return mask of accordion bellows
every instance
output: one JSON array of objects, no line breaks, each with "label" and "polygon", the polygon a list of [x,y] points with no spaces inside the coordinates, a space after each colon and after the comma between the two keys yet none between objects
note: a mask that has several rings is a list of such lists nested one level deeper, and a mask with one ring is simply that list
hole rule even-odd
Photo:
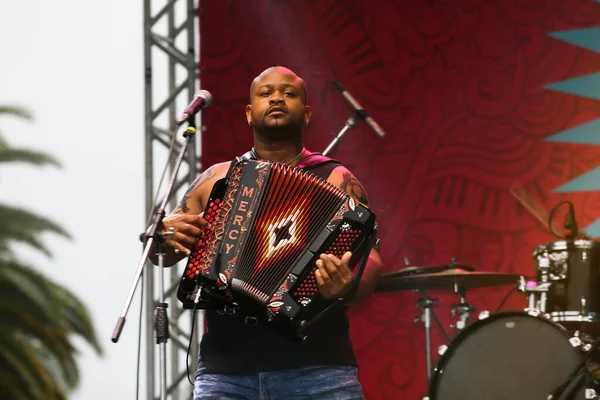
[{"label": "accordion bellows", "polygon": [[281,327],[284,331],[293,332],[332,304],[320,296],[315,279],[316,261],[322,252],[340,257],[347,251],[353,251],[353,263],[363,257],[370,248],[375,229],[375,215],[338,188],[303,170],[281,164],[251,160],[238,162],[230,171],[228,177],[218,181],[213,188],[204,216],[212,225],[189,258],[178,291],[178,297],[186,308],[192,308],[199,287],[203,288],[201,298],[206,301],[214,300],[217,306],[235,306],[242,315],[263,317]]}]

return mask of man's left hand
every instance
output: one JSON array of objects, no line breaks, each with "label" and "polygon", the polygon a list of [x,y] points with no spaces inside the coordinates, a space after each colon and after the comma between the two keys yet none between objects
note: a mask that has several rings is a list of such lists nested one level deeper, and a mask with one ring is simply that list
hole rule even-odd
[{"label": "man's left hand", "polygon": [[354,282],[354,274],[349,267],[352,252],[346,252],[341,259],[331,254],[321,254],[320,259],[316,261],[317,270],[315,272],[315,276],[318,287],[321,294],[325,299],[335,299],[340,298],[347,294]]}]

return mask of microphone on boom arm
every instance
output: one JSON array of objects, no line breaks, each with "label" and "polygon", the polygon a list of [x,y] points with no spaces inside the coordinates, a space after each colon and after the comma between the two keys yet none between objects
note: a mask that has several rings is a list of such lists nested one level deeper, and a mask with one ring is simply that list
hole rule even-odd
[{"label": "microphone on boom arm", "polygon": [[194,97],[183,113],[177,121],[177,125],[181,125],[187,121],[196,114],[203,108],[210,106],[212,101],[212,95],[209,91],[205,90],[200,90],[195,93]]}]

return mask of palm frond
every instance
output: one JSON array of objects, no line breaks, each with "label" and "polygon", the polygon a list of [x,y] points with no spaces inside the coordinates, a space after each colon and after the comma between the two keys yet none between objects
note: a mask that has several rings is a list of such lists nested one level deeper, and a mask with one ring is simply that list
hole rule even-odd
[{"label": "palm frond", "polygon": [[[26,385],[22,386],[23,391],[28,394],[32,400],[43,399],[65,398],[65,389],[58,386],[37,353],[33,349],[28,341],[18,335],[2,335],[3,345],[2,351],[0,351],[0,363],[7,372],[9,374],[17,375],[26,381]],[[2,387],[0,392],[4,391]]]},{"label": "palm frond", "polygon": [[[9,374],[18,376],[21,378],[23,386],[29,388],[28,392],[32,397],[41,398],[46,392],[43,384],[36,382],[36,379],[39,375],[35,369],[28,360],[28,356],[23,357],[21,353],[12,348],[7,351],[3,351],[0,354],[0,360],[3,360],[4,371],[1,375]],[[14,345],[9,340],[3,345]]]},{"label": "palm frond", "polygon": [[25,108],[16,106],[0,105],[0,114],[10,115],[11,116],[15,116],[23,119],[30,120],[33,118],[32,114],[26,109]]},{"label": "palm frond", "polygon": [[0,399],[23,400],[31,400],[31,396],[24,392],[23,387],[25,384],[24,379],[18,375],[13,373],[6,372],[0,374]]},{"label": "palm frond", "polygon": [[[6,308],[5,314],[16,314],[25,317],[20,326],[23,331],[27,330],[30,335],[42,341],[49,338],[48,336],[58,330],[60,335],[66,332],[78,334],[89,343],[101,354],[101,349],[97,340],[89,314],[85,306],[78,300],[74,294],[64,287],[50,280],[41,273],[30,267],[13,260],[0,260],[0,311]],[[36,329],[41,324],[47,324],[51,327],[44,327],[43,334],[36,334]],[[18,302],[13,301],[18,298]]]},{"label": "palm frond", "polygon": [[28,338],[33,346],[40,348],[44,348],[47,353],[60,361],[69,360],[70,354],[73,350],[72,345],[63,343],[63,338],[68,337],[69,332],[63,328],[55,326],[50,322],[38,320],[31,314],[19,314],[20,309],[0,308],[3,319],[2,326],[6,328],[5,333],[0,333],[0,338],[5,334],[19,334]]},{"label": "palm frond", "polygon": [[29,267],[12,260],[0,260],[0,299],[3,300],[0,306],[9,307],[16,309],[25,314],[30,314],[34,315],[36,319],[43,321],[51,320],[55,319],[60,312],[60,307],[58,303],[54,298],[51,288],[46,285],[46,279],[38,272]]},{"label": "palm frond", "polygon": [[18,162],[22,162],[38,166],[53,165],[57,167],[61,167],[61,165],[56,158],[46,153],[22,148],[8,147],[3,147],[0,143],[0,163]]},{"label": "palm frond", "polygon": [[[36,328],[34,333],[38,335],[36,339],[30,335],[31,330],[22,329],[23,323],[13,316],[13,318],[7,320],[6,323],[12,323],[17,322],[19,328],[14,332],[4,332],[0,333],[0,337],[3,343],[10,340],[7,336],[14,335],[22,337],[27,341],[27,346],[31,348],[36,356],[35,363],[40,363],[50,376],[53,382],[59,383],[59,386],[66,388],[74,388],[79,382],[79,371],[75,357],[76,352],[73,346],[70,342],[70,333],[63,329],[58,328],[49,324],[38,324],[40,328],[48,331],[44,334],[40,335],[40,329]],[[31,323],[26,328],[30,328],[36,324]],[[5,350],[1,348],[0,353],[0,357]],[[42,341],[38,338],[43,337]]]},{"label": "palm frond", "polygon": [[53,282],[32,268],[13,260],[0,260],[0,342],[4,341],[3,336],[17,334],[29,339],[30,344],[43,359],[44,363],[56,382],[60,381],[65,387],[72,388],[76,386],[79,380],[79,372],[75,358],[76,350],[71,342],[71,335],[78,335],[91,344],[98,353],[102,353],[87,309],[74,294],[62,286]]},{"label": "palm frond", "polygon": [[66,288],[55,283],[49,282],[53,289],[54,294],[64,306],[64,313],[65,321],[69,330],[79,335],[91,345],[95,349],[98,354],[102,354],[103,352],[95,332],[92,320],[87,309],[75,295]]},{"label": "palm frond", "polygon": [[[43,349],[62,364],[69,364],[73,362],[72,358],[73,348],[68,342],[69,334],[62,312],[64,305],[57,300],[51,288],[47,283],[45,278],[35,279],[40,275],[26,268],[18,268],[12,265],[7,269],[4,263],[0,276],[0,313],[2,330],[0,336],[18,334],[28,338],[33,346],[39,350]],[[68,375],[66,381],[77,382],[78,376],[71,379]],[[70,369],[66,369],[65,374],[69,373]],[[12,305],[8,300],[13,298]],[[17,298],[19,302],[13,302]]]},{"label": "palm frond", "polygon": [[34,347],[39,354],[40,358],[58,386],[69,389],[75,388],[79,382],[79,372],[76,361],[72,354],[68,361],[55,359],[57,358],[43,346],[34,344]]},{"label": "palm frond", "polygon": [[[88,310],[73,293],[61,285],[54,282],[41,273],[19,261],[12,249],[12,243],[22,242],[49,256],[50,252],[41,239],[43,233],[54,233],[67,238],[71,237],[61,226],[49,219],[19,207],[0,204],[0,398],[14,400],[66,400],[67,394],[79,383],[79,372],[76,357],[77,351],[72,341],[74,335],[84,338],[100,355],[101,349]],[[48,165],[60,166],[59,162],[47,153],[12,146],[0,136],[0,163],[21,162],[39,166]],[[10,115],[27,120],[31,119],[30,113],[24,108],[0,105],[0,116]]]},{"label": "palm frond", "polygon": [[48,256],[52,256],[47,247],[39,240],[39,234],[46,232],[52,232],[70,239],[70,235],[60,226],[49,219],[27,211],[21,208],[0,204],[0,221],[3,221],[0,225],[0,249],[7,248],[6,244],[14,241],[23,242],[42,252]]},{"label": "palm frond", "polygon": [[[0,137],[0,163],[15,162],[23,162],[38,166],[51,165],[59,167],[61,166],[56,158],[44,152],[36,151],[23,148],[11,147],[6,140]],[[27,120],[31,120],[32,116],[27,110],[21,107],[13,106],[0,105],[0,116],[11,115]]]}]

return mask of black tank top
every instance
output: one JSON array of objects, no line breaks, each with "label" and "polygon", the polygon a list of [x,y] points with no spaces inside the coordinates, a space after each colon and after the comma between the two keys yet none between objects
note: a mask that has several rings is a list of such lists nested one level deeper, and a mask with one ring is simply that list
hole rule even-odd
[{"label": "black tank top", "polygon": [[[221,315],[213,310],[206,310],[207,330],[204,334],[201,341],[197,373],[212,373],[232,375],[247,375],[271,371],[319,365],[331,366],[336,365],[356,365],[356,360],[349,337],[349,324],[345,310],[341,310],[318,322],[307,333],[307,340],[300,342],[292,341],[262,323],[254,326],[245,323],[241,318]],[[323,179],[327,179],[333,169],[342,164],[314,152],[298,166]],[[254,154],[248,152],[242,158],[255,158]]]}]

